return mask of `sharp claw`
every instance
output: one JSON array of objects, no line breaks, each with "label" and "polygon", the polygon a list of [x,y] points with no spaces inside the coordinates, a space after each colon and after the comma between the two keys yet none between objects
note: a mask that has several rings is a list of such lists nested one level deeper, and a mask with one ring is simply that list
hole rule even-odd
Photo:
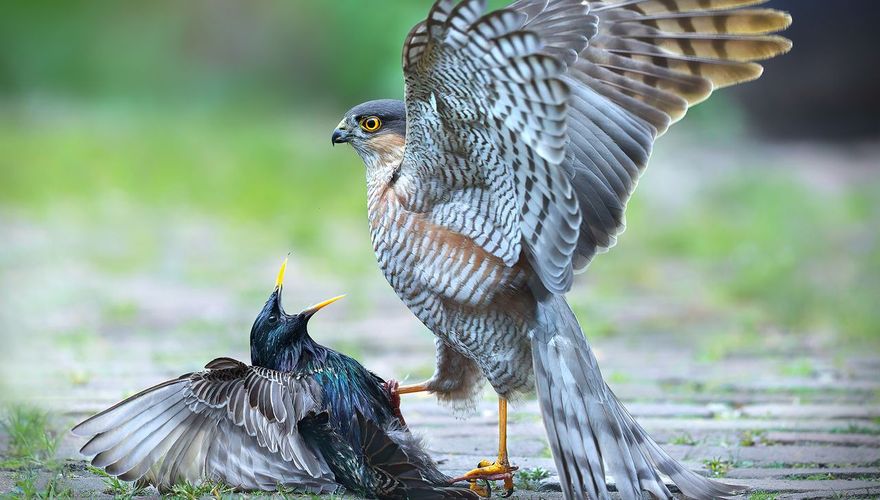
[{"label": "sharp claw", "polygon": [[504,498],[508,498],[514,493],[513,477],[511,473],[509,477],[504,479],[504,491],[501,496]]}]

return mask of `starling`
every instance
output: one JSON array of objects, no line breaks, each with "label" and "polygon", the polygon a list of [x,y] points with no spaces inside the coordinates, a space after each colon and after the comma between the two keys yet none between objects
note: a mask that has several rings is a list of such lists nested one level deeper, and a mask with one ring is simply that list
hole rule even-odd
[{"label": "starling", "polygon": [[165,492],[178,482],[220,481],[240,491],[276,489],[279,485],[313,493],[347,491],[371,498],[477,498],[469,489],[451,485],[406,426],[399,412],[399,399],[393,396],[394,381],[386,382],[353,359],[315,342],[307,331],[307,322],[317,311],[342,297],[332,298],[291,316],[283,311],[281,298],[286,259],[278,274],[276,286],[251,329],[251,366],[230,358],[217,358],[206,365],[206,371],[190,373],[151,387],[82,422],[72,429],[74,434],[89,438],[80,452],[93,457],[92,464],[121,479],[152,485]]}]

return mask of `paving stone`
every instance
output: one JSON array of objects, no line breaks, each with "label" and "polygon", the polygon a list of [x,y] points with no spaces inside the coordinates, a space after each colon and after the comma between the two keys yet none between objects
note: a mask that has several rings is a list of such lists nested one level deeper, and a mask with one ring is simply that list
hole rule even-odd
[{"label": "paving stone", "polygon": [[838,493],[863,494],[872,490],[880,491],[880,481],[840,480],[817,481],[799,480],[777,480],[773,479],[751,480],[744,480],[726,479],[731,484],[747,486],[754,491],[766,491],[782,493],[800,493],[807,492],[817,496],[808,496],[804,498],[828,498]]},{"label": "paving stone", "polygon": [[[814,378],[787,378],[774,375],[791,357],[729,358],[710,364],[692,362],[692,347],[674,340],[646,343],[604,338],[599,349],[606,374],[623,373],[630,380],[613,385],[638,421],[663,444],[678,440],[687,433],[698,444],[664,444],[665,449],[691,469],[705,474],[704,461],[715,458],[733,462],[726,481],[797,498],[821,498],[838,489],[841,496],[878,495],[880,486],[880,407],[876,403],[879,384],[867,374],[880,367],[873,359],[856,360],[838,374],[830,360],[817,355],[808,359],[823,374]],[[472,412],[462,418],[427,395],[405,396],[402,408],[412,428],[421,435],[446,474],[459,475],[474,467],[479,460],[493,457],[497,443],[497,399],[487,390]],[[182,356],[180,366],[157,365],[147,356],[129,363],[109,363],[106,374],[79,386],[57,388],[40,393],[36,403],[53,411],[55,428],[66,429],[88,415],[108,406],[131,392],[201,366]],[[409,314],[394,304],[388,308],[391,328],[401,339],[400,345],[382,350],[370,330],[383,325],[384,321],[363,330],[356,322],[334,326],[354,333],[349,337],[330,332],[326,336],[363,345],[363,362],[385,374],[409,373],[421,358],[430,360],[434,352],[429,338],[405,334],[409,320],[396,316]],[[536,400],[530,397],[511,405],[509,444],[512,462],[523,470],[539,468],[555,473]],[[85,472],[70,476],[77,492],[103,498],[101,480]],[[152,353],[176,346],[169,341],[150,343],[120,339],[120,348]],[[65,431],[57,455],[83,463],[77,452],[83,442]],[[558,491],[517,491],[515,498],[562,499]],[[0,494],[10,491],[14,482],[13,473],[0,471]],[[756,446],[740,446],[741,435],[748,431],[756,435]],[[829,480],[806,480],[811,476],[820,477],[830,474]],[[192,345],[194,354],[204,348]]]},{"label": "paving stone", "polygon": [[777,463],[792,464],[796,463],[815,464],[843,464],[866,465],[880,462],[880,449],[871,447],[810,446],[791,445],[787,446],[722,447],[718,446],[691,446],[666,444],[664,448],[670,455],[676,458],[688,460],[703,458],[719,458],[732,461],[752,462],[756,464]]},{"label": "paving stone", "polygon": [[740,409],[743,415],[749,417],[776,418],[795,418],[804,419],[811,418],[834,419],[867,419],[880,418],[880,406],[874,405],[791,405],[769,404],[767,405],[749,405]]},{"label": "paving stone", "polygon": [[732,469],[727,473],[726,477],[739,479],[791,479],[793,475],[800,478],[815,475],[829,475],[834,478],[839,479],[847,479],[880,480],[880,470],[874,467],[846,467],[836,468],[832,467],[822,468],[805,468],[736,468]]},{"label": "paving stone", "polygon": [[816,491],[788,494],[778,495],[777,500],[814,500],[830,498],[842,498],[875,499],[880,495],[880,487],[869,487],[864,489],[860,488],[829,492],[825,491]]},{"label": "paving stone", "polygon": [[760,439],[779,444],[793,444],[802,443],[829,444],[849,446],[867,446],[880,447],[880,435],[858,434],[832,433],[800,432],[780,432],[772,431],[761,435]]}]

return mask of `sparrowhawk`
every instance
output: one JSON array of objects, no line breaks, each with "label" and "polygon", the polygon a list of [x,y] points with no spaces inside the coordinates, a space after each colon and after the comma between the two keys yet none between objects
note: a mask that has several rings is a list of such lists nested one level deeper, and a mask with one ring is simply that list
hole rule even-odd
[{"label": "sparrowhawk", "polygon": [[655,139],[716,89],[758,78],[763,68],[755,62],[789,51],[791,42],[772,34],[789,26],[790,16],[778,11],[751,7],[765,0],[520,0],[503,9],[485,14],[486,0],[438,0],[406,38],[402,60],[406,89],[404,102],[388,100],[366,102],[348,111],[333,133],[332,143],[350,143],[366,164],[369,221],[373,248],[387,280],[411,311],[436,335],[437,365],[431,380],[400,391],[428,390],[443,400],[461,405],[470,403],[485,378],[499,395],[500,439],[498,460],[483,462],[465,478],[504,478],[511,488],[506,445],[506,401],[536,388],[552,451],[566,498],[609,498],[605,482],[606,466],[624,499],[640,498],[644,490],[663,499],[671,496],[659,473],[667,474],[688,497],[714,498],[732,495],[739,490],[701,477],[672,459],[638,425],[602,379],[597,361],[563,295],[571,288],[574,272],[584,269],[596,254],[613,246],[624,225],[624,208],[648,160]]}]

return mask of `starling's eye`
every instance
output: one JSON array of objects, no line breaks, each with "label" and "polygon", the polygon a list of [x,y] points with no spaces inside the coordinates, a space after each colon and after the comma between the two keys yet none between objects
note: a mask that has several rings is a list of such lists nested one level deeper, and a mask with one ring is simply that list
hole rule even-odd
[{"label": "starling's eye", "polygon": [[360,128],[367,132],[375,132],[381,128],[382,124],[380,119],[376,116],[371,116],[363,118],[359,121]]},{"label": "starling's eye", "polygon": [[276,315],[272,314],[274,315],[270,315],[267,319],[270,324],[274,324],[277,320],[278,319]]}]

